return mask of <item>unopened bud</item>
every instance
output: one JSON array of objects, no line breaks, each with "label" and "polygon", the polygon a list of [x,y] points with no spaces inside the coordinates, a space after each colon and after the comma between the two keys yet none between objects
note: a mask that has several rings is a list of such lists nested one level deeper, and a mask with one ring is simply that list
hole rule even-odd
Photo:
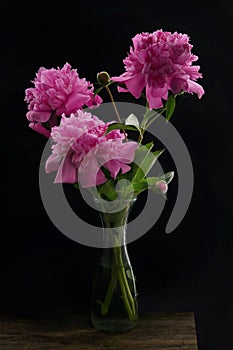
[{"label": "unopened bud", "polygon": [[105,86],[109,84],[110,82],[110,78],[109,74],[105,71],[103,71],[97,74],[97,80],[100,85]]},{"label": "unopened bud", "polygon": [[166,193],[168,189],[168,185],[166,181],[164,180],[160,180],[156,182],[155,187],[157,189],[163,193],[161,194],[165,194]]}]

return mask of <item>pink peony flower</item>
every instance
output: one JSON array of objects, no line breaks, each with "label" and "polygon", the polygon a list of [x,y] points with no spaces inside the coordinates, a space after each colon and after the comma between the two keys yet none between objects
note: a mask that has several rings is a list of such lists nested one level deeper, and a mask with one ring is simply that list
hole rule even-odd
[{"label": "pink peony flower", "polygon": [[82,187],[86,188],[102,184],[108,180],[100,168],[102,166],[109,170],[111,177],[116,178],[119,172],[125,173],[130,170],[130,163],[132,163],[137,146],[136,142],[124,142],[124,135],[118,130],[114,130],[105,135],[105,133],[110,123],[105,123],[96,116],[81,110],[77,110],[76,114],[71,114],[69,118],[63,115],[59,126],[53,127],[51,133],[52,143],[52,153],[46,162],[46,173],[58,171],[54,183],[74,183],[78,182]]},{"label": "pink peony flower", "polygon": [[120,171],[123,174],[129,171],[131,168],[128,164],[132,163],[134,159],[135,151],[137,147],[137,142],[132,142],[122,143],[122,139],[118,138],[116,139],[112,139],[106,140],[98,144],[95,148],[91,149],[89,153],[85,156],[79,168],[79,182],[82,187],[86,188],[95,186],[103,183],[107,180],[102,171],[99,167],[104,166],[110,173],[111,177],[115,179]]},{"label": "pink peony flower", "polygon": [[[25,100],[28,104],[27,118],[30,122],[37,123],[44,123],[48,122],[48,129],[59,123],[53,119],[64,114],[67,116],[84,107],[92,107],[97,106],[103,101],[98,95],[94,96],[94,89],[93,85],[87,82],[85,78],[80,79],[76,69],[71,69],[71,65],[67,63],[60,69],[48,69],[41,67],[36,75],[36,78],[32,81],[35,87],[26,89],[25,92]],[[40,132],[41,128],[40,127],[36,130]]]},{"label": "pink peony flower", "polygon": [[140,97],[144,89],[150,109],[163,107],[163,100],[167,100],[169,90],[174,94],[182,92],[196,93],[200,99],[204,93],[204,89],[195,81],[203,76],[199,72],[200,66],[192,66],[192,63],[198,59],[197,55],[192,55],[191,50],[193,46],[189,42],[189,37],[185,34],[166,32],[159,30],[152,33],[145,32],[138,34],[132,39],[133,44],[128,55],[123,61],[126,71],[118,77],[111,77],[111,80],[123,84],[124,87],[118,86],[118,92],[130,92],[136,98]]}]

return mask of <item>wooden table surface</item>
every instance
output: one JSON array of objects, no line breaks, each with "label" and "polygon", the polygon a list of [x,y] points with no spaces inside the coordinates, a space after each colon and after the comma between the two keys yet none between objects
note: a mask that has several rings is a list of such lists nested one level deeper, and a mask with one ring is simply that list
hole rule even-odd
[{"label": "wooden table surface", "polygon": [[126,333],[118,334],[108,334],[94,329],[91,324],[88,315],[78,315],[74,314],[45,317],[21,318],[6,317],[0,316],[0,350],[90,350],[95,349],[100,350],[104,350],[108,349],[113,350],[171,350],[197,350],[196,331],[194,317],[192,313],[156,313],[140,315],[139,321],[136,328]]}]

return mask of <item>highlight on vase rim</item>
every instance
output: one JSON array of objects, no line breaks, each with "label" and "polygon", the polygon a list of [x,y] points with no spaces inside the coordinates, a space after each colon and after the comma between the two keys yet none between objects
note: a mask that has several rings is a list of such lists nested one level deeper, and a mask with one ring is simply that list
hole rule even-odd
[{"label": "highlight on vase rim", "polygon": [[[129,52],[123,61],[125,71],[120,76],[114,76],[104,71],[97,73],[97,80],[94,84],[79,76],[78,72],[67,63],[60,69],[40,67],[32,83],[35,86],[25,89],[25,100],[28,110],[26,117],[29,122],[29,127],[47,139],[41,160],[40,175],[40,190],[44,206],[50,218],[63,233],[79,243],[95,246],[101,246],[101,240],[97,234],[93,239],[92,224],[85,223],[75,215],[67,202],[62,185],[66,183],[75,187],[90,206],[95,206],[89,198],[101,198],[105,204],[104,209],[117,212],[121,209],[112,202],[123,203],[124,199],[138,198],[142,192],[147,191],[149,206],[145,205],[140,219],[136,226],[140,228],[142,233],[127,234],[131,242],[149,230],[162,212],[169,190],[169,184],[174,176],[178,176],[179,184],[176,202],[165,232],[171,232],[182,220],[191,200],[193,185],[192,163],[187,149],[182,139],[170,122],[175,109],[177,99],[181,99],[184,94],[194,94],[200,99],[204,93],[204,88],[196,81],[202,77],[199,65],[192,64],[199,58],[192,53],[193,46],[188,35],[176,32],[172,33],[161,29],[151,33],[145,32],[134,35]],[[177,173],[172,168],[164,172],[158,160],[161,155],[166,156],[167,151],[171,154],[176,166]],[[115,102],[112,92],[115,88],[119,94],[127,93],[135,97],[135,103]],[[77,227],[86,225],[84,232],[90,231],[88,238],[79,236]],[[109,101],[104,102],[100,94],[104,88],[108,93]],[[156,148],[155,138],[160,139],[165,147]],[[156,201],[153,207],[156,213],[151,213],[151,204]],[[150,221],[145,214],[149,210]]]}]

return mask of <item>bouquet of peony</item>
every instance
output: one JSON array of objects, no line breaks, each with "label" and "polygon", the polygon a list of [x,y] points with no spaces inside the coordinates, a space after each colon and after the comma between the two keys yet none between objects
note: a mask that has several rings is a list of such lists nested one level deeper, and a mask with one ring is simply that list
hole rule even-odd
[{"label": "bouquet of peony", "polygon": [[[135,198],[144,191],[151,190],[166,197],[168,186],[174,175],[173,171],[157,176],[149,176],[149,172],[164,149],[156,149],[153,141],[145,143],[144,136],[150,125],[155,122],[158,117],[164,114],[168,122],[174,112],[177,98],[184,93],[196,94],[200,99],[204,93],[204,88],[196,81],[203,76],[199,71],[201,66],[192,64],[199,58],[191,52],[192,46],[188,35],[174,32],[159,30],[152,33],[144,32],[133,37],[129,52],[123,61],[125,71],[119,76],[113,76],[104,71],[97,74],[97,81],[94,85],[84,78],[80,78],[78,72],[67,63],[61,68],[39,68],[35,78],[32,82],[34,86],[26,89],[25,98],[28,107],[27,118],[31,129],[51,139],[51,153],[46,162],[45,169],[46,173],[55,172],[54,183],[67,183],[72,184],[79,189],[85,189],[104,202],[116,203]],[[108,313],[119,283],[119,293],[129,321],[133,322],[136,318],[135,298],[130,290],[130,282],[122,264],[121,239],[114,234],[114,253],[112,257],[118,268],[112,269],[104,295],[97,300],[97,305],[103,318]],[[131,114],[122,119],[111,92],[111,88],[116,88],[118,92],[131,94],[135,99],[144,101],[145,111],[144,116],[138,116]],[[103,102],[101,95],[102,88],[106,90],[116,118],[105,122],[95,113]],[[118,220],[113,225],[112,214],[106,214],[107,228],[121,226],[127,215],[124,211],[119,210]],[[137,136],[133,139],[129,139],[130,132]]]}]

